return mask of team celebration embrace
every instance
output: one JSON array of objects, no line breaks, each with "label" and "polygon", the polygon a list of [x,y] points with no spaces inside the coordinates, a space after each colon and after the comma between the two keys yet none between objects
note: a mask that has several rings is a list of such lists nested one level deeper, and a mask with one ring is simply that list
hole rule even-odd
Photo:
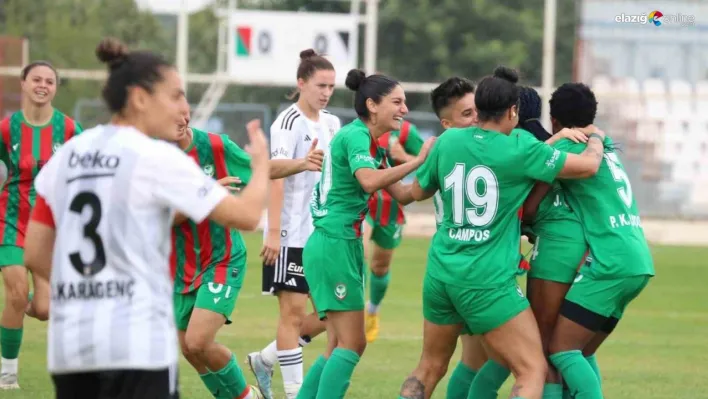
[{"label": "team celebration embrace", "polygon": [[[0,324],[0,390],[18,390],[24,382],[19,361],[25,315],[47,322],[47,365],[58,399],[172,399],[180,397],[177,368],[180,352],[198,377],[204,384],[197,398],[274,399],[275,370],[279,368],[285,399],[344,399],[351,384],[363,384],[353,372],[386,325],[380,314],[393,274],[393,255],[404,237],[406,204],[428,200],[434,205],[436,230],[429,243],[422,287],[410,287],[422,303],[423,322],[419,363],[409,365],[410,374],[388,375],[400,399],[427,399],[450,370],[445,393],[447,399],[492,399],[508,379],[512,379],[511,399],[603,399],[601,366],[595,355],[654,276],[654,266],[632,187],[613,138],[595,123],[598,103],[592,90],[582,83],[561,84],[550,97],[551,131],[540,123],[542,100],[533,88],[519,84],[518,72],[502,65],[476,83],[462,77],[449,77],[430,93],[431,106],[444,132],[426,140],[407,117],[406,93],[400,83],[388,75],[336,70],[326,56],[309,49],[301,51],[291,101],[269,128],[268,140],[259,119],[247,123],[248,145],[241,149],[229,136],[193,128],[183,82],[175,67],[158,53],[133,50],[114,38],[102,39],[95,56],[107,66],[108,76],[101,94],[111,116],[109,124],[84,127],[52,106],[60,76],[48,61],[33,62],[22,69],[22,109],[0,122],[2,189],[0,196],[0,262],[6,299]],[[249,353],[235,353],[216,338],[220,331],[248,326],[231,320],[247,275],[247,256],[261,258],[263,294],[277,298],[277,323],[272,342]],[[345,73],[356,119],[346,124],[327,110],[337,75]],[[248,254],[242,232],[257,230],[265,214],[261,252]],[[315,339],[323,342],[323,354],[305,350]],[[462,357],[449,366],[460,341]],[[534,246],[527,256],[521,248],[526,239]],[[305,371],[304,357],[315,360]],[[516,281],[525,274],[525,288]]]}]

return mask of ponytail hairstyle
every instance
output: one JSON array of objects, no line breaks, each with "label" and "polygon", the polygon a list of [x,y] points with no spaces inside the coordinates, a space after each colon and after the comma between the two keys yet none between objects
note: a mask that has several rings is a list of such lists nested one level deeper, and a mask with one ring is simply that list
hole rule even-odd
[{"label": "ponytail hairstyle", "polygon": [[[335,69],[332,63],[325,57],[316,53],[314,49],[307,49],[300,52],[300,63],[298,67],[296,76],[298,80],[301,79],[306,82],[319,70],[329,70],[334,71]],[[297,98],[300,90],[296,89],[286,97],[290,100]]]},{"label": "ponytail hairstyle", "polygon": [[519,88],[516,83],[518,82],[518,74],[515,70],[502,66],[498,66],[494,71],[493,75],[483,78],[478,85],[475,95],[475,104],[477,109],[478,119],[480,122],[497,121],[513,106],[518,106],[519,98]]},{"label": "ponytail hairstyle", "polygon": [[372,99],[373,103],[379,104],[383,98],[392,92],[395,87],[399,85],[399,82],[385,75],[377,74],[367,76],[362,70],[356,69],[351,69],[348,74],[345,83],[346,87],[355,92],[354,103],[354,108],[358,116],[363,120],[369,120],[371,115],[366,104],[368,99]]}]

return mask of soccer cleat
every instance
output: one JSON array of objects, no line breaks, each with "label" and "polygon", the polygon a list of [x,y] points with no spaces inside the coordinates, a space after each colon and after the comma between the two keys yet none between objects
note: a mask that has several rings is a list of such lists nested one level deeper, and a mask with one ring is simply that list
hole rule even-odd
[{"label": "soccer cleat", "polygon": [[18,382],[17,374],[4,373],[0,375],[0,390],[11,390],[20,388]]},{"label": "soccer cleat", "polygon": [[271,399],[273,398],[271,386],[273,374],[273,366],[270,367],[265,364],[259,352],[253,352],[248,355],[247,362],[251,370],[255,377],[259,388],[258,392],[263,399]]},{"label": "soccer cleat", "polygon": [[379,328],[380,317],[378,313],[373,313],[365,312],[365,331],[366,339],[368,343],[374,342],[377,338],[379,334],[380,326]]}]

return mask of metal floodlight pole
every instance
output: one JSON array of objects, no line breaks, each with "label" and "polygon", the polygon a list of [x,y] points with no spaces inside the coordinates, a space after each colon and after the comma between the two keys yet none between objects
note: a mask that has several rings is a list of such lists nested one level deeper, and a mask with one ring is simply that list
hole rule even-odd
[{"label": "metal floodlight pole", "polygon": [[376,73],[377,43],[378,19],[378,10],[379,0],[366,0],[366,33],[365,40],[364,61],[365,63],[364,68],[367,75]]},{"label": "metal floodlight pole", "polygon": [[181,0],[180,9],[178,14],[177,29],[177,58],[176,62],[178,71],[182,77],[185,93],[187,89],[187,83],[186,78],[188,71],[188,34],[189,30],[188,21],[188,8],[187,4],[188,0]]},{"label": "metal floodlight pole", "polygon": [[550,108],[549,101],[554,85],[555,63],[556,26],[557,18],[557,0],[545,0],[544,5],[544,26],[543,47],[542,70],[542,91],[541,96],[543,100],[542,105],[542,123],[550,132]]}]

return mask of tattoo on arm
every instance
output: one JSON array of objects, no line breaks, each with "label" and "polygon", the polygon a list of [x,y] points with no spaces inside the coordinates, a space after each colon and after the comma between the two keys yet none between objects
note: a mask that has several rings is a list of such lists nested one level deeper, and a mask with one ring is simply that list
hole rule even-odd
[{"label": "tattoo on arm", "polygon": [[511,392],[510,397],[514,398],[516,397],[520,397],[520,391],[522,387],[521,385],[515,384],[512,388]]},{"label": "tattoo on arm", "polygon": [[585,156],[592,157],[601,161],[604,153],[604,149],[602,141],[594,137],[588,140],[586,149],[580,155]]},{"label": "tattoo on arm", "polygon": [[415,377],[411,376],[405,380],[401,389],[400,394],[401,397],[409,399],[425,399],[425,388],[422,382]]}]

